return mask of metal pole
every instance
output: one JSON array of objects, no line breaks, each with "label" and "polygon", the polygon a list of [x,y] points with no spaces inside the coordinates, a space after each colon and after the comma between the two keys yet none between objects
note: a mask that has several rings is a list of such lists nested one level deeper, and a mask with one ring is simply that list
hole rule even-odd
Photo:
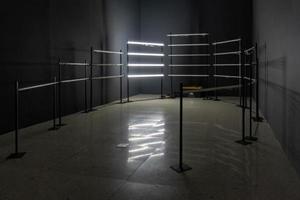
[{"label": "metal pole", "polygon": [[[239,57],[239,76],[241,76],[242,65],[241,61],[242,61],[241,55],[242,56],[240,52]],[[241,92],[242,88],[240,88],[239,91],[240,102],[240,106],[242,106],[242,90]],[[242,47],[240,46],[242,46],[241,41],[240,39],[239,44],[239,51],[241,52],[242,51]],[[239,78],[238,83],[241,84],[241,80]]]},{"label": "metal pole", "polygon": [[[176,97],[174,95],[173,82],[173,78],[171,75],[170,79],[171,95],[172,98]],[[170,60],[170,64],[171,66],[169,70],[170,70],[170,74],[173,74],[173,68],[172,66],[173,62],[173,58],[171,55]],[[170,46],[171,44],[170,49],[170,53],[172,56],[173,52],[172,44],[173,44],[172,36],[168,37],[170,38]],[[171,32],[170,35],[172,34]]]},{"label": "metal pole", "polygon": [[59,122],[58,126],[63,126],[62,121],[62,97],[61,84],[62,86],[61,81],[61,66],[60,61],[59,59],[58,68],[58,108]]},{"label": "metal pole", "polygon": [[259,100],[260,102],[259,91],[260,78],[259,71],[259,64],[258,49],[258,45],[256,42],[255,48],[256,70],[256,118],[255,116],[254,121],[258,122],[262,122],[264,118],[260,117],[259,110]]},{"label": "metal pole", "polygon": [[121,52],[120,57],[120,65],[121,63],[120,70],[120,77],[121,75],[120,80],[120,102],[122,105],[123,101],[123,76],[122,78],[123,72],[123,67],[122,63],[123,65],[122,55],[123,57],[122,50],[120,50],[120,54]]},{"label": "metal pole", "polygon": [[85,103],[85,113],[89,112],[88,111],[88,107],[87,103],[88,105],[87,94],[87,64],[85,59],[85,68],[84,66],[85,72],[84,74],[85,78],[85,87],[84,91],[85,89],[85,94],[83,95],[85,95],[84,99]]},{"label": "metal pole", "polygon": [[25,154],[25,152],[19,152],[18,142],[19,124],[19,83],[17,80],[15,83],[15,152],[8,156],[7,159],[17,159],[23,157]]},{"label": "metal pole", "polygon": [[[161,85],[160,83],[161,87],[160,90],[161,88],[161,99],[163,99],[163,81],[164,77],[161,77]],[[164,53],[164,49],[165,48],[161,47],[161,53]],[[164,68],[161,68],[161,73],[164,74]],[[164,62],[164,60],[162,56],[161,61],[163,64]]]},{"label": "metal pole", "polygon": [[246,71],[242,70],[245,68],[245,59],[244,52],[242,52],[242,57],[241,55],[242,63],[241,77],[242,79],[242,92],[241,90],[242,94],[242,139],[237,141],[236,142],[240,144],[245,145],[251,144],[251,142],[246,141],[245,138],[245,108],[246,110],[245,105],[245,98],[246,100],[245,94],[246,86],[245,81],[245,77],[243,76],[245,76],[244,72]]},{"label": "metal pole", "polygon": [[[219,101],[218,97],[217,90],[215,90],[215,99],[213,100],[218,101]],[[217,77],[214,77],[214,83],[216,89],[218,84],[217,81]],[[217,64],[217,57],[218,56],[214,55],[214,64],[216,64]],[[217,66],[215,65],[214,70],[214,75],[217,75]],[[217,53],[217,45],[214,45],[214,53]]]},{"label": "metal pole", "polygon": [[193,169],[187,165],[183,163],[183,132],[182,134],[183,128],[182,129],[183,125],[183,83],[180,83],[180,111],[179,128],[179,160],[178,165],[172,166],[171,165],[171,169],[179,173],[181,173],[185,171]]},{"label": "metal pole", "polygon": [[126,55],[127,63],[126,61],[127,67],[127,102],[130,102],[130,87],[129,83],[130,85],[129,76],[129,64],[128,66],[129,58],[128,53],[129,49],[129,46],[127,42],[126,51]]},{"label": "metal pole", "polygon": [[91,47],[90,52],[90,109],[88,110],[92,111],[93,109],[93,47]]},{"label": "metal pole", "polygon": [[250,67],[249,72],[250,74],[249,79],[250,77],[249,86],[249,95],[250,101],[249,118],[249,136],[245,138],[248,140],[255,141],[259,140],[258,139],[258,138],[253,136],[252,119],[253,121],[252,114],[252,106],[253,100],[252,102],[253,94],[253,65],[254,67],[253,62],[253,53],[251,53],[250,56]]},{"label": "metal pole", "polygon": [[56,125],[57,109],[57,80],[55,76],[54,78],[54,82],[55,84],[53,86],[53,127],[48,130],[55,130],[59,129]]},{"label": "metal pole", "polygon": [[[208,45],[209,43],[209,46],[206,47],[206,52],[211,55],[210,49],[210,37],[209,35],[205,38],[207,38],[206,41]],[[209,93],[208,91],[207,93],[205,93],[204,101],[205,100],[210,100]],[[207,77],[206,80],[207,88],[209,88],[210,78],[211,77]],[[206,58],[207,64],[209,64],[210,63],[211,65],[210,58],[212,56]],[[208,74],[209,76],[209,72],[210,66],[207,66],[206,69],[207,76]]]}]

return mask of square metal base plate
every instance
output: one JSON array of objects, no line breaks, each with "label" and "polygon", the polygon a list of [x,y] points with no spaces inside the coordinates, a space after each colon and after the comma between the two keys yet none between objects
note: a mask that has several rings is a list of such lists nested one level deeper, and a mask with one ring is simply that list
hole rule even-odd
[{"label": "square metal base plate", "polygon": [[26,153],[27,152],[21,152],[17,153],[14,153],[10,155],[6,158],[7,160],[14,159],[19,159],[23,157]]},{"label": "square metal base plate", "polygon": [[178,173],[182,173],[186,171],[193,169],[192,168],[185,164],[182,164],[182,166],[178,165],[171,166],[170,168]]},{"label": "square metal base plate", "polygon": [[253,143],[243,140],[239,140],[235,142],[242,145],[248,145]]}]

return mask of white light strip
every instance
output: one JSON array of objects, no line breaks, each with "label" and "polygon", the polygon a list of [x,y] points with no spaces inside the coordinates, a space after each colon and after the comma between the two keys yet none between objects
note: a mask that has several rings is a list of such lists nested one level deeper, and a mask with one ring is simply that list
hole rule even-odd
[{"label": "white light strip", "polygon": [[155,46],[162,47],[165,45],[162,43],[157,43],[143,42],[132,41],[128,41],[127,44],[135,45],[150,46]]},{"label": "white light strip", "polygon": [[94,50],[95,53],[99,53],[112,54],[117,54],[121,55],[124,53],[120,51],[120,52],[113,51],[99,50]]},{"label": "white light strip", "polygon": [[218,53],[214,53],[214,56],[218,56],[227,55],[237,55],[241,54],[241,51],[238,51],[234,52],[226,52]]},{"label": "white light strip", "polygon": [[170,64],[169,67],[209,67],[212,65],[206,64]]},{"label": "white light strip", "polygon": [[222,75],[214,75],[214,77],[225,78],[230,78],[237,79],[241,79],[241,77],[240,76],[236,76]]},{"label": "white light strip", "polygon": [[202,43],[204,44],[173,44],[167,45],[170,47],[185,47],[200,46],[208,46],[211,44]]},{"label": "white light strip", "polygon": [[128,75],[128,78],[144,78],[159,77],[164,77],[164,75],[162,74],[146,74],[148,75],[144,74],[146,75]]},{"label": "white light strip", "polygon": [[238,42],[242,40],[240,39],[233,39],[235,40],[230,40],[217,42],[213,43],[213,45],[217,45],[231,43]]},{"label": "white light strip", "polygon": [[180,74],[170,74],[167,76],[172,77],[209,77],[209,75],[194,75]]},{"label": "white light strip", "polygon": [[210,54],[171,54],[167,56],[171,57],[201,57],[210,56]]},{"label": "white light strip", "polygon": [[129,62],[128,67],[163,67],[166,65],[162,64],[140,64],[130,63]]},{"label": "white light strip", "polygon": [[171,37],[182,37],[197,36],[207,36],[210,34],[206,33],[193,33],[191,34],[169,34],[166,36]]},{"label": "white light strip", "polygon": [[164,54],[150,53],[140,53],[132,52],[128,52],[128,55],[131,56],[149,56],[160,57],[164,57]]}]

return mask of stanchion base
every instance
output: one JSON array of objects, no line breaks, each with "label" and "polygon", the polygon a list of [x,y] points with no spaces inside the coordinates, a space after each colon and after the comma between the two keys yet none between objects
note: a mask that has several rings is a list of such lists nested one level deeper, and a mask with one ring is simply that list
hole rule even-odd
[{"label": "stanchion base", "polygon": [[186,171],[193,169],[192,168],[185,164],[182,164],[182,166],[178,165],[171,166],[170,168],[178,173],[182,173]]},{"label": "stanchion base", "polygon": [[253,136],[248,136],[244,138],[247,140],[254,141],[258,141],[258,138]]},{"label": "stanchion base", "polygon": [[23,157],[26,153],[27,152],[21,152],[17,153],[14,153],[10,155],[5,159],[9,160],[14,159],[19,159]]},{"label": "stanchion base", "polygon": [[253,143],[243,140],[239,140],[235,142],[242,145],[249,145]]},{"label": "stanchion base", "polygon": [[265,120],[263,118],[259,117],[260,118],[254,117],[253,116],[253,120],[256,122],[263,122]]},{"label": "stanchion base", "polygon": [[58,126],[47,129],[50,131],[55,131],[60,129],[60,127],[56,127]]},{"label": "stanchion base", "polygon": [[216,101],[220,101],[222,100],[218,98],[216,98],[212,100]]}]

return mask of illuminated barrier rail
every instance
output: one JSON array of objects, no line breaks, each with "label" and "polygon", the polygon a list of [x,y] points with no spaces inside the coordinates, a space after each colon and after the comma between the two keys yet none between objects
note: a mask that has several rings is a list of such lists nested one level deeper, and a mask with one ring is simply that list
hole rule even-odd
[{"label": "illuminated barrier rail", "polygon": [[[214,50],[213,56],[214,58],[214,63],[212,64],[214,73],[214,87],[217,88],[219,84],[218,82],[218,78],[230,78],[237,79],[239,85],[241,84],[241,80],[242,60],[242,55],[241,57],[242,51],[242,39],[238,38],[239,39],[235,39],[222,41],[212,43]],[[238,67],[238,69],[237,76],[227,75],[218,75],[218,68],[221,67]],[[238,56],[237,62],[235,63],[224,63],[224,60],[222,63],[218,63],[218,57],[222,57],[223,56]],[[228,45],[235,45],[229,47],[234,48],[234,51],[222,52],[218,52],[218,46],[224,46]],[[216,101],[220,101],[217,89],[214,93],[214,100]],[[239,88],[240,106],[242,105],[242,93],[241,88]]]},{"label": "illuminated barrier rail", "polygon": [[[128,41],[127,44],[127,102],[130,102],[130,80],[133,79],[155,78],[160,78],[160,98],[164,97],[163,93],[164,75],[164,56],[165,58],[164,50],[164,46],[166,46],[162,43],[146,42],[136,41]],[[133,57],[152,57],[157,59],[158,58],[160,59],[160,63],[156,62],[157,63],[134,63],[131,61]],[[137,52],[130,51],[131,47],[132,46],[143,46],[149,48],[153,48],[158,49],[161,51],[159,53]],[[138,74],[132,73],[131,69],[140,69],[138,68],[156,69],[160,69],[160,73],[150,74]]]},{"label": "illuminated barrier rail", "polygon": [[[84,82],[84,103],[85,107],[83,111],[88,112],[88,108],[87,103],[88,102],[87,97],[87,90],[88,85],[87,83],[89,79],[87,75],[87,67],[90,65],[85,61],[84,63],[66,62],[60,62],[59,60],[58,67],[58,122],[57,126],[61,127],[62,126],[67,125],[62,123],[62,115],[63,117],[62,110],[62,84],[75,83],[80,82]],[[84,77],[82,78],[70,79],[66,80],[62,79],[62,68],[66,68],[65,67],[79,67],[84,69]]]},{"label": "illuminated barrier rail", "polygon": [[[209,33],[201,33],[173,34],[171,33],[166,35],[169,39],[169,44],[167,45],[170,49],[170,53],[168,56],[170,61],[168,66],[169,68],[169,73],[168,77],[170,77],[170,91],[171,97],[175,97],[174,89],[173,84],[174,86],[174,78],[178,79],[181,78],[188,77],[193,78],[191,77],[198,78],[200,82],[204,78],[206,79],[206,83],[208,86],[210,82],[209,79],[209,69],[211,65],[210,60],[211,55],[210,50],[211,43],[210,42]],[[206,75],[200,73],[192,74],[194,72],[186,74],[177,74],[176,71],[177,69],[174,67],[188,67],[191,69],[195,69],[195,67],[202,68],[206,69]],[[201,59],[201,62],[197,64],[192,63],[188,63],[184,64],[176,63],[174,62],[178,62],[176,58],[182,58]],[[189,43],[174,43],[174,40],[178,38],[193,38],[199,40],[194,43],[187,42]],[[187,53],[173,53],[174,49],[177,50],[186,50],[186,48],[192,48],[197,47],[197,52]],[[199,48],[203,47],[205,48],[200,50]],[[210,99],[207,96],[206,99]]]},{"label": "illuminated barrier rail", "polygon": [[15,92],[14,90],[15,96],[15,128],[14,132],[15,137],[14,152],[6,158],[9,159],[18,159],[23,157],[26,153],[27,152],[19,152],[19,137],[18,139],[19,131],[20,109],[19,110],[20,105],[20,93],[33,90],[40,89],[44,88],[53,87],[53,127],[48,130],[57,130],[58,128],[56,125],[56,114],[57,116],[56,109],[57,108],[56,101],[57,85],[58,83],[56,79],[56,77],[55,76],[53,82],[37,85],[26,87],[21,88],[19,85],[19,81],[16,81],[15,86]]},{"label": "illuminated barrier rail", "polygon": [[[101,82],[105,80],[112,79],[119,79],[119,95],[120,103],[123,103],[123,80],[124,76],[123,71],[123,58],[122,58],[124,54],[122,50],[118,51],[114,51],[99,49],[95,49],[91,46],[90,54],[91,58],[89,59],[91,60],[90,67],[90,78],[89,76],[90,82],[90,103],[89,112],[95,110],[93,105],[94,103],[93,98],[94,100],[94,94],[93,81],[97,80],[101,80]],[[104,76],[94,77],[94,73],[93,71],[94,67],[99,67],[102,69],[105,67],[119,67],[119,75]],[[103,56],[106,55],[119,56],[119,63],[104,63],[104,59]],[[100,55],[100,63],[94,63],[94,54]]]}]

